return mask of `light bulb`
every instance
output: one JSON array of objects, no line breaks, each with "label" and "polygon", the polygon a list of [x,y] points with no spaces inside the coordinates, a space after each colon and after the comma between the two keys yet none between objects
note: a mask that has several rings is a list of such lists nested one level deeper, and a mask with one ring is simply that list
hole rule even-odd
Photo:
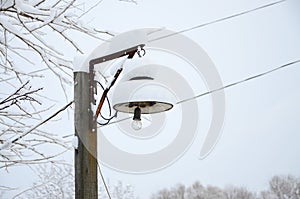
[{"label": "light bulb", "polygon": [[142,128],[142,124],[141,120],[133,120],[131,124],[131,127],[135,130],[140,130]]},{"label": "light bulb", "polygon": [[140,130],[142,128],[141,115],[141,109],[138,107],[136,107],[134,111],[134,115],[133,120],[131,124],[131,127],[135,130]]}]

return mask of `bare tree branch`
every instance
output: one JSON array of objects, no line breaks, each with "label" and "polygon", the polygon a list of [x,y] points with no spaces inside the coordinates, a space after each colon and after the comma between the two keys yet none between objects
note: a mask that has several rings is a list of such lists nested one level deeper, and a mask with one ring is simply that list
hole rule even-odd
[{"label": "bare tree branch", "polygon": [[44,124],[53,118],[61,112],[63,111],[70,106],[73,102],[72,100],[71,102],[70,102],[53,114],[46,119],[36,125],[27,131],[26,131],[20,135],[16,137],[6,141],[0,146],[0,151],[4,149],[10,145],[21,139],[27,135],[31,132],[36,129],[40,126]]}]

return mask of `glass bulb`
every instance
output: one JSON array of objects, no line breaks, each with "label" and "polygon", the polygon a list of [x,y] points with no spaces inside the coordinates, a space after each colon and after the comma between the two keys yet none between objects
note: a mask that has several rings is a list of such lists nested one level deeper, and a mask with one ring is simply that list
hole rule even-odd
[{"label": "glass bulb", "polygon": [[142,128],[142,124],[141,120],[133,120],[131,124],[131,127],[135,130],[140,130]]}]

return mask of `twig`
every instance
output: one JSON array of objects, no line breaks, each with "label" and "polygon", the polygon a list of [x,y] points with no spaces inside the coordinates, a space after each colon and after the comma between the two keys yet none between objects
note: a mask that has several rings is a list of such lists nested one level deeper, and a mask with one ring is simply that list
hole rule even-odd
[{"label": "twig", "polygon": [[12,144],[21,139],[40,126],[44,124],[53,118],[61,112],[63,111],[71,105],[74,101],[69,102],[67,105],[66,105],[53,114],[45,120],[36,125],[27,131],[26,131],[17,137],[9,140],[5,142],[0,146],[0,150],[4,149],[8,146]]}]

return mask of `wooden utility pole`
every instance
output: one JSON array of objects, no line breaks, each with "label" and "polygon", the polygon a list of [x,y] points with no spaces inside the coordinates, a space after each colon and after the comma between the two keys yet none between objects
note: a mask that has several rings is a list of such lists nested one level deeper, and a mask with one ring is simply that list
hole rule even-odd
[{"label": "wooden utility pole", "polygon": [[91,108],[91,104],[97,105],[94,97],[94,93],[96,90],[96,84],[94,80],[94,66],[97,64],[118,58],[126,55],[128,59],[132,58],[137,51],[140,56],[140,51],[144,53],[146,52],[143,48],[146,44],[142,44],[123,50],[104,56],[93,59],[89,61],[89,73],[85,72],[74,72],[74,90],[75,112],[75,135],[78,139],[78,146],[75,150],[75,199],[97,199],[98,197],[97,161],[97,125],[96,121],[105,99],[106,95],[115,82],[122,70],[122,68],[117,70],[114,79],[103,93],[98,107],[95,114]]},{"label": "wooden utility pole", "polygon": [[97,132],[96,123],[94,119],[93,114],[91,107],[91,103],[94,99],[93,98],[93,90],[90,85],[92,85],[94,81],[94,77],[91,78],[90,74],[85,72],[74,72],[74,89],[75,111],[75,135],[78,139],[78,147],[75,151],[75,199],[98,199],[98,190],[97,167]]}]

